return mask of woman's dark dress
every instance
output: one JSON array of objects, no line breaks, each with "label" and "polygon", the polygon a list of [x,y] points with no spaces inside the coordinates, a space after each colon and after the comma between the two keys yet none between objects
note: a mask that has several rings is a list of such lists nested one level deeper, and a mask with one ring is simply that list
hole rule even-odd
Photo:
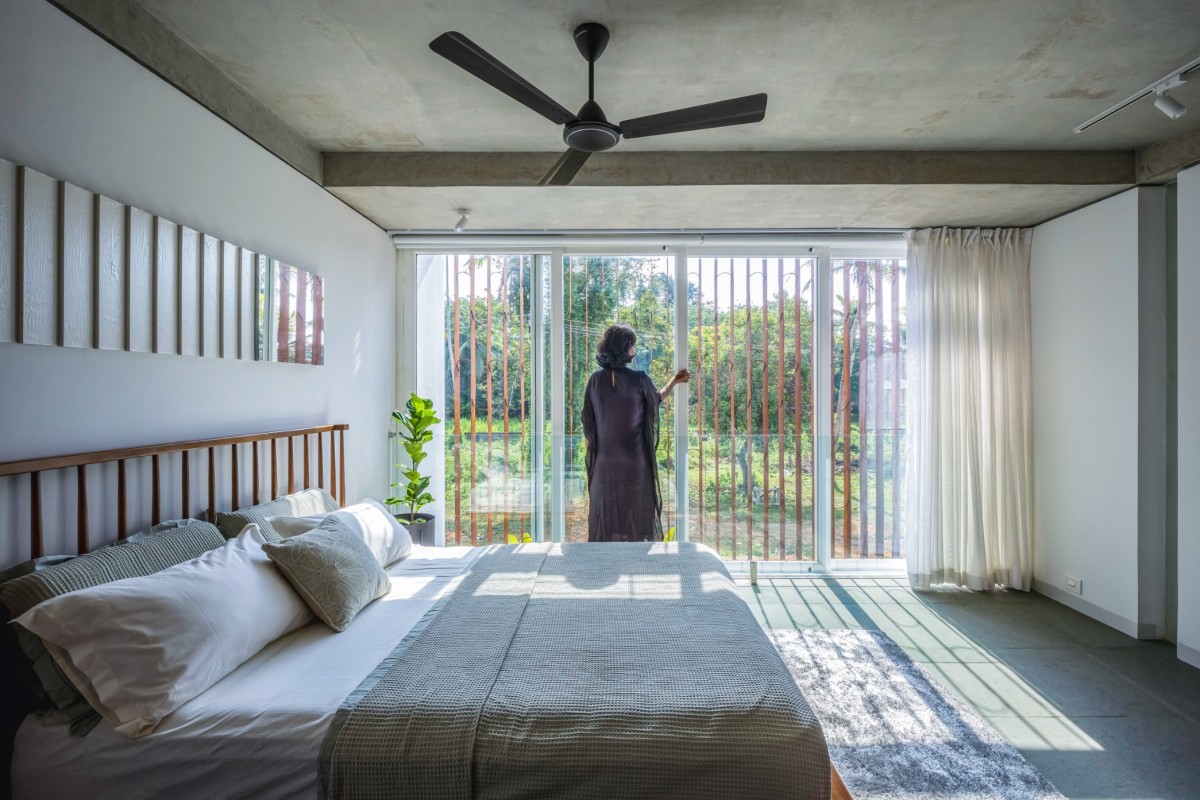
[{"label": "woman's dark dress", "polygon": [[658,412],[662,399],[649,376],[644,372],[620,368],[596,370],[588,381],[582,416],[587,448],[587,470],[590,502],[588,540],[594,542],[662,540],[661,504],[655,455],[658,444]]}]

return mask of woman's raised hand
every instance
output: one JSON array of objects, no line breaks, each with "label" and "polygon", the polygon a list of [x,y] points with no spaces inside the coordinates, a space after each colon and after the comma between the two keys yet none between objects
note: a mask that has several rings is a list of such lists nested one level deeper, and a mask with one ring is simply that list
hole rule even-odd
[{"label": "woman's raised hand", "polygon": [[690,381],[691,375],[687,369],[681,369],[674,375],[668,383],[659,393],[660,397],[665,401],[670,395],[672,389],[679,383],[686,383]]}]

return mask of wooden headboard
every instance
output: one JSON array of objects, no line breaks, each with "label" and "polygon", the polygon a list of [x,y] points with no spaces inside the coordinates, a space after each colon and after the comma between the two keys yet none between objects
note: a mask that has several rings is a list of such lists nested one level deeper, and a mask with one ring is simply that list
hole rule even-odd
[{"label": "wooden headboard", "polygon": [[[231,510],[237,510],[242,484],[239,468],[239,445],[251,444],[253,504],[261,503],[260,450],[269,441],[270,461],[270,500],[280,496],[279,441],[286,440],[286,487],[289,494],[296,491],[296,439],[302,440],[302,488],[313,487],[309,442],[315,437],[316,463],[316,488],[327,488],[341,506],[345,504],[345,433],[349,424],[334,424],[306,428],[115,449],[0,463],[0,477],[29,474],[30,478],[30,554],[33,559],[44,555],[42,513],[41,473],[49,471],[76,469],[77,517],[77,553],[89,552],[87,475],[89,466],[117,462],[117,536],[122,539],[129,535],[126,483],[127,461],[146,458],[151,459],[151,519],[155,525],[162,520],[161,506],[162,484],[159,462],[161,456],[181,453],[182,517],[192,515],[190,465],[189,452],[207,449],[207,512],[210,523],[216,518],[216,461],[218,448],[229,448]],[[326,471],[326,434],[328,438],[328,467]]]}]

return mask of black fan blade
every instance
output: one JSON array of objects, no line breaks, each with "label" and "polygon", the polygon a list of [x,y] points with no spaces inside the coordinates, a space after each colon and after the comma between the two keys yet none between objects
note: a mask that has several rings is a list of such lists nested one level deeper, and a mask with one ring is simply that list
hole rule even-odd
[{"label": "black fan blade", "polygon": [[619,125],[623,138],[635,138],[758,122],[764,119],[768,95],[761,93],[622,121]]},{"label": "black fan blade", "polygon": [[539,182],[541,186],[549,185],[562,186],[570,183],[588,159],[591,153],[569,148],[556,162],[553,166]]},{"label": "black fan blade", "polygon": [[441,35],[430,43],[431,50],[526,106],[557,124],[564,124],[576,118],[572,113],[524,79],[461,33],[451,31]]}]

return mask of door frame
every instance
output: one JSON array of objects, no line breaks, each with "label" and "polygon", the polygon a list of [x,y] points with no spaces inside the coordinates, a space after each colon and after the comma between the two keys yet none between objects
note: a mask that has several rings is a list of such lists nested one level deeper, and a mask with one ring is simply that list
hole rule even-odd
[{"label": "door frame", "polygon": [[[813,333],[815,482],[815,496],[830,498],[832,486],[832,261],[842,259],[906,258],[905,245],[900,236],[864,240],[860,237],[786,237],[725,236],[704,238],[662,236],[659,243],[640,237],[634,242],[616,237],[573,240],[569,237],[531,237],[529,246],[504,245],[485,235],[455,237],[449,241],[430,240],[430,247],[395,236],[398,247],[396,399],[429,382],[419,377],[418,358],[406,357],[420,350],[415,345],[419,299],[417,269],[417,256],[446,256],[465,253],[531,256],[532,271],[531,313],[533,370],[531,415],[534,453],[544,452],[545,408],[545,375],[550,377],[550,498],[544,498],[545,476],[543,458],[532,458],[534,539],[562,541],[564,529],[565,449],[565,350],[563,300],[564,258],[574,256],[672,255],[676,286],[686,286],[690,258],[815,258],[813,297],[825,299],[814,303]],[[780,572],[897,571],[903,567],[898,559],[835,560],[832,553],[832,502],[814,503],[815,561],[779,562]],[[680,384],[675,391],[676,534],[678,541],[688,541],[688,386]],[[675,369],[689,368],[690,360],[687,320],[687,292],[675,291]],[[444,543],[444,513],[440,515],[437,542]],[[445,482],[444,463],[434,479]],[[542,334],[548,324],[549,353]],[[545,521],[547,499],[550,505],[548,531]]]},{"label": "door frame", "polygon": [[[814,497],[829,498],[832,490],[831,440],[832,420],[832,294],[823,302],[816,302],[831,291],[831,250],[828,246],[807,245],[771,246],[752,244],[741,246],[723,244],[718,246],[682,248],[688,258],[781,258],[814,259],[813,280],[813,354],[814,428],[812,435],[814,446]],[[815,566],[822,572],[831,568],[832,548],[832,503],[814,503],[814,562],[796,562],[798,571],[811,572]],[[690,357],[685,340],[684,352]]]}]

